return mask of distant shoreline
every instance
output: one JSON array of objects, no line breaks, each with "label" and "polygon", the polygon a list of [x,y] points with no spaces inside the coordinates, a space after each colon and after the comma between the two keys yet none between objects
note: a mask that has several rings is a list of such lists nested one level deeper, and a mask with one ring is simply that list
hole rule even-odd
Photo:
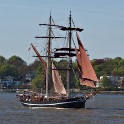
[{"label": "distant shoreline", "polygon": [[100,94],[124,94],[124,91],[99,91]]},{"label": "distant shoreline", "polygon": [[[96,94],[124,94],[124,91],[100,91]],[[14,93],[15,91],[15,94],[17,90],[15,89],[13,90],[0,90],[0,93],[5,92],[10,93]],[[77,91],[77,93],[78,93],[78,92]]]}]

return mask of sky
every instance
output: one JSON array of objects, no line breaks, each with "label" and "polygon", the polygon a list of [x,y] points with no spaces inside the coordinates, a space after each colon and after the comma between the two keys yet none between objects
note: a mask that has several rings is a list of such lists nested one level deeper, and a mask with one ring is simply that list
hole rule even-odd
[{"label": "sky", "polygon": [[28,51],[31,42],[36,42],[34,37],[38,35],[40,31],[38,24],[47,22],[51,11],[53,17],[55,21],[61,23],[61,22],[68,19],[70,11],[72,12],[72,17],[74,21],[76,26],[84,29],[83,33],[79,34],[90,56],[90,59],[101,59],[106,57],[111,58],[119,57],[124,58],[124,4],[124,0],[0,0],[0,56],[3,56],[7,59],[14,55],[21,57],[25,61],[30,64],[34,61],[34,58],[32,57],[33,53]]}]

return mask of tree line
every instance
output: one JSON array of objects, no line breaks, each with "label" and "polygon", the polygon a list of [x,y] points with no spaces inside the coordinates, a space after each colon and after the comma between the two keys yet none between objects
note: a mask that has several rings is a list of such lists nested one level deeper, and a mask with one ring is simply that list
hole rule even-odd
[{"label": "tree line", "polygon": [[[25,76],[29,74],[32,75],[32,88],[35,89],[41,89],[41,87],[44,88],[45,84],[42,66],[39,60],[37,59],[29,65],[21,58],[19,56],[15,56],[15,55],[7,59],[1,55],[0,58],[0,79],[5,78],[3,77],[11,76],[21,81],[23,84],[29,82],[29,80],[26,80]],[[101,78],[99,77],[104,75],[115,76],[124,76],[124,59],[120,57],[117,57],[113,59],[111,58],[95,59],[91,60],[91,62],[98,78]],[[78,73],[77,69],[78,70],[76,61],[72,61],[72,66],[73,68],[71,74],[72,76],[71,81],[71,87],[73,87],[78,88],[80,84],[79,81]],[[67,67],[67,63],[64,59],[60,61],[54,61],[54,65],[55,64],[57,68],[65,68]],[[66,74],[64,70],[61,70],[60,73],[65,86],[66,86],[66,78],[67,72]]]}]

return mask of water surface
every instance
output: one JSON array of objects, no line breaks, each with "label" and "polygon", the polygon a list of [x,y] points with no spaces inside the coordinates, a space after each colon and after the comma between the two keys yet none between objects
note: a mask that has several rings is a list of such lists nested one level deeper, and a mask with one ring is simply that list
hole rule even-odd
[{"label": "water surface", "polygon": [[38,108],[28,108],[23,106],[18,100],[15,93],[0,93],[0,124],[124,124],[124,95],[101,95],[101,94],[96,96],[88,101],[86,104],[86,108],[84,109],[50,109],[46,108],[42,109]]}]

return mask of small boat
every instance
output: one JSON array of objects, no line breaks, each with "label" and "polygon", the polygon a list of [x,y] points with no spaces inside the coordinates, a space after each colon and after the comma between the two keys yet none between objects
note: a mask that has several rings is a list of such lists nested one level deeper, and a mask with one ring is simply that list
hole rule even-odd
[{"label": "small boat", "polygon": [[[75,26],[72,20],[71,12],[70,11],[69,22],[69,26],[66,27],[54,24],[53,21],[51,14],[50,15],[48,24],[39,24],[39,25],[48,27],[48,36],[44,36],[38,37],[35,38],[40,38],[42,39],[47,38],[47,45],[46,49],[47,53],[46,56],[41,56],[36,48],[32,43],[31,45],[36,54],[36,57],[38,57],[40,61],[43,66],[44,78],[46,83],[45,94],[32,93],[32,95],[26,94],[20,97],[20,101],[24,106],[31,107],[43,107],[72,108],[84,108],[85,106],[86,101],[96,94],[92,92],[88,93],[90,94],[83,95],[83,94],[79,96],[77,95],[71,95],[70,84],[71,76],[70,72],[72,69],[72,64],[71,66],[72,61],[72,57],[76,57],[78,68],[80,85],[84,85],[93,89],[95,89],[96,88],[95,83],[99,81],[98,80],[90,61],[85,49],[79,37],[78,31],[79,32],[83,31],[83,29],[75,27]],[[68,35],[68,39],[67,37],[68,43],[67,47],[59,48],[55,48],[54,55],[51,49],[51,45],[53,41],[53,39],[64,38],[62,37],[57,37],[53,35],[52,27],[58,28],[61,31],[66,31]],[[67,69],[62,69],[67,72],[67,85],[65,89],[65,86],[64,86],[60,76],[59,72],[55,66],[53,59],[55,59],[56,58],[66,58],[67,60]],[[77,40],[78,48],[77,47],[72,39],[72,32],[76,34],[75,35]],[[54,89],[54,93],[49,93],[49,84],[53,84]],[[46,61],[45,62],[44,57],[46,57]],[[73,49],[72,46],[72,42],[73,44]]]}]

